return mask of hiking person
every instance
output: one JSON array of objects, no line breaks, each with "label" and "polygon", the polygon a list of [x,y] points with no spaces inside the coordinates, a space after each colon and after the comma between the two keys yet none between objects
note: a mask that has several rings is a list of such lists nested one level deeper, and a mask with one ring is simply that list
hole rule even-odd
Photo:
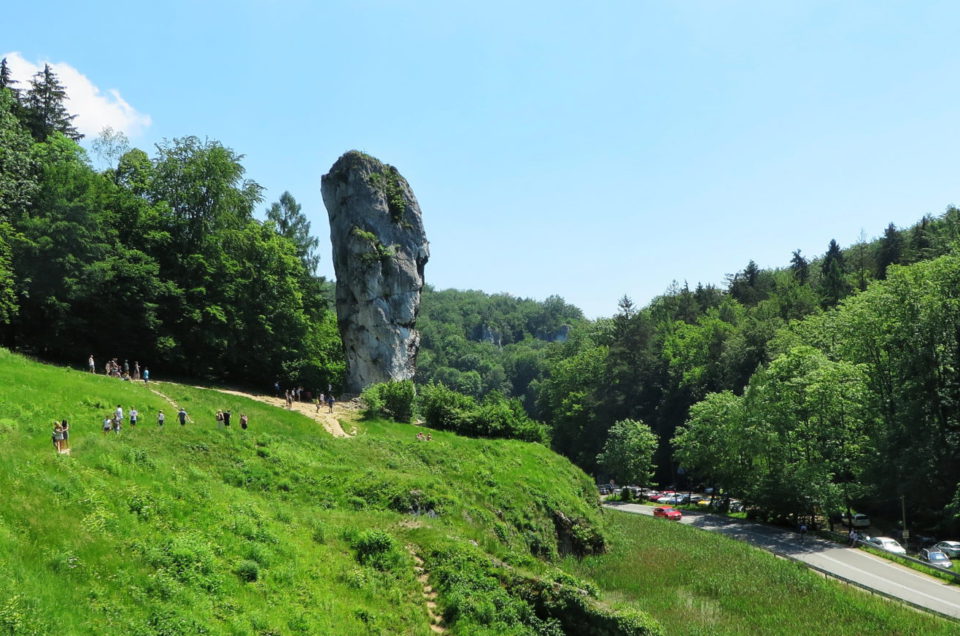
[{"label": "hiking person", "polygon": [[69,436],[69,426],[68,421],[65,419],[61,421],[60,427],[61,425],[62,436],[61,451],[65,453],[70,453]]},{"label": "hiking person", "polygon": [[184,426],[186,422],[187,416],[187,412],[181,407],[179,411],[178,412],[178,418],[180,422],[181,426]]},{"label": "hiking person", "polygon": [[242,413],[240,417],[240,425],[242,429],[246,430],[248,427],[248,419],[247,415]]},{"label": "hiking person", "polygon": [[95,363],[93,354],[90,354],[88,361],[88,368],[90,373],[95,373]]},{"label": "hiking person", "polygon": [[163,427],[164,425],[165,420],[165,416],[162,410],[159,410],[158,413],[157,417],[157,421],[158,427]]},{"label": "hiking person", "polygon": [[148,368],[145,367],[143,371],[143,380],[145,384],[149,382],[150,373]]},{"label": "hiking person", "polygon": [[130,370],[130,365],[127,359],[125,359],[123,366],[123,372],[124,374],[129,376]]},{"label": "hiking person", "polygon": [[121,406],[121,405],[118,404],[115,411],[115,418],[118,420],[122,420],[124,416],[123,410]]},{"label": "hiking person", "polygon": [[230,426],[230,421],[231,413],[228,409],[223,414],[223,418],[225,428]]},{"label": "hiking person", "polygon": [[109,433],[112,429],[112,418],[108,415],[103,422],[102,429],[104,434]]},{"label": "hiking person", "polygon": [[222,410],[218,410],[215,417],[217,424],[217,428],[222,428],[224,420],[224,415]]},{"label": "hiking person", "polygon": [[58,454],[62,454],[62,429],[58,421],[54,421],[53,433],[51,438],[54,446]]},{"label": "hiking person", "polygon": [[121,433],[122,423],[122,416],[117,416],[115,415],[112,421],[113,432],[117,434]]},{"label": "hiking person", "polygon": [[327,395],[327,404],[329,408],[328,412],[332,413],[335,400],[334,396],[331,393]]},{"label": "hiking person", "polygon": [[275,397],[279,398],[280,396],[281,386],[278,380],[276,380],[274,384]]},{"label": "hiking person", "polygon": [[131,427],[135,427],[137,423],[138,417],[138,413],[135,408],[131,407],[129,414],[130,423]]},{"label": "hiking person", "polygon": [[802,522],[799,527],[800,539],[800,543],[804,543],[804,538],[806,534],[807,530],[807,526],[806,524]]},{"label": "hiking person", "polygon": [[135,380],[140,380],[141,374],[140,367],[138,361],[135,361],[134,365],[133,378]]},{"label": "hiking person", "polygon": [[317,399],[315,400],[316,412],[319,413],[321,405],[323,404],[324,400],[324,395],[321,393]]}]

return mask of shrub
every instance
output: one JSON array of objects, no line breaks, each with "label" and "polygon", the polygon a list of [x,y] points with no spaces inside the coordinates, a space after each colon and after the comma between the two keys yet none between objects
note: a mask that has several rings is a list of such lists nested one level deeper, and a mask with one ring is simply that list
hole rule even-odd
[{"label": "shrub", "polygon": [[420,388],[419,397],[419,410],[427,426],[439,430],[450,430],[458,432],[465,415],[476,407],[476,401],[471,397],[457,392],[441,384],[431,383]]},{"label": "shrub", "polygon": [[413,407],[416,394],[416,390],[413,382],[408,380],[375,384],[362,391],[361,397],[365,404],[365,416],[370,417],[385,416],[399,422],[409,423],[413,416]]},{"label": "shrub", "polygon": [[259,576],[259,567],[258,562],[248,559],[242,561],[237,567],[235,571],[240,579],[247,582],[255,582]]},{"label": "shrub", "polygon": [[395,540],[392,536],[381,530],[367,530],[357,533],[352,542],[352,546],[356,551],[356,559],[362,565],[367,565],[382,571],[389,571],[397,569],[402,563],[402,556]]}]

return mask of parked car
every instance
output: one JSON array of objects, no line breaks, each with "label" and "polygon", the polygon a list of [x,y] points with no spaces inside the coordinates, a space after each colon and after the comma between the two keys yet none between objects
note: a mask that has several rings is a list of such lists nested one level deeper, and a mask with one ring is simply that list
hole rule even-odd
[{"label": "parked car", "polygon": [[943,568],[952,568],[952,563],[945,553],[941,551],[932,549],[922,549],[919,554],[920,559],[936,567]]},{"label": "parked car", "polygon": [[671,520],[675,520],[679,521],[683,515],[680,511],[670,507],[663,506],[654,507],[654,517],[662,517]]},{"label": "parked car", "polygon": [[955,558],[960,557],[960,542],[956,541],[941,541],[933,546],[931,548],[945,553],[948,557]]},{"label": "parked car", "polygon": [[659,498],[657,503],[672,505],[670,506],[677,505],[682,503],[682,498],[677,495],[667,495]]},{"label": "parked car", "polygon": [[656,491],[652,491],[648,494],[647,498],[649,502],[650,501],[654,502],[658,501],[659,497],[663,496],[660,492]]},{"label": "parked car", "polygon": [[906,555],[906,550],[895,539],[888,537],[870,537],[866,539],[865,543],[872,546],[895,554]]},{"label": "parked car", "polygon": [[855,528],[863,528],[870,527],[871,523],[868,515],[860,513],[855,513],[852,517],[852,522],[850,515],[844,514],[841,518],[841,523],[846,526],[851,526]]}]

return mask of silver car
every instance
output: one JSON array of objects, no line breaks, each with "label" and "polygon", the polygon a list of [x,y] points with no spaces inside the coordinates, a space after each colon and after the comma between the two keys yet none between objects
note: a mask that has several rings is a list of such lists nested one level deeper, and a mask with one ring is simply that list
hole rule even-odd
[{"label": "silver car", "polygon": [[949,557],[954,558],[960,557],[960,542],[956,541],[942,541],[932,546],[931,549],[941,551]]},{"label": "silver car", "polygon": [[933,549],[922,549],[920,552],[920,559],[936,567],[947,569],[948,568],[952,568],[952,563],[945,553],[941,551]]}]

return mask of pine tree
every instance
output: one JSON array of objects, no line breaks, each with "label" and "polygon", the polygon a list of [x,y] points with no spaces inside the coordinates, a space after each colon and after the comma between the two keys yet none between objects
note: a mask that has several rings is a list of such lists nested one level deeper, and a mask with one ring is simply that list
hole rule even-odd
[{"label": "pine tree", "polygon": [[298,253],[308,272],[315,273],[320,258],[316,253],[319,243],[318,238],[310,236],[310,223],[301,212],[301,206],[290,193],[285,191],[281,196],[279,202],[273,203],[267,212],[267,217],[277,225],[278,232],[295,243],[297,247]]},{"label": "pine tree", "polygon": [[67,97],[66,91],[59,81],[49,64],[45,64],[44,69],[34,75],[24,100],[28,118],[28,126],[36,141],[44,141],[55,132],[60,132],[71,139],[77,141],[84,137],[76,129],[71,122],[77,117],[69,114],[64,104]]},{"label": "pine tree", "polygon": [[12,85],[19,83],[11,77],[12,75],[8,64],[6,58],[3,58],[0,62],[0,90],[5,88],[11,91],[15,99],[19,100],[19,90]]},{"label": "pine tree", "polygon": [[903,256],[903,237],[894,224],[890,223],[886,229],[880,242],[877,254],[876,273],[876,277],[881,280],[885,279],[887,274],[887,269],[890,265],[900,263]]},{"label": "pine tree", "polygon": [[802,285],[807,283],[809,276],[809,269],[808,262],[801,254],[801,250],[798,249],[793,252],[790,267],[796,280]]},{"label": "pine tree", "polygon": [[836,241],[832,239],[821,265],[821,303],[824,308],[834,307],[850,291],[849,286],[845,278],[845,267],[843,255]]}]

